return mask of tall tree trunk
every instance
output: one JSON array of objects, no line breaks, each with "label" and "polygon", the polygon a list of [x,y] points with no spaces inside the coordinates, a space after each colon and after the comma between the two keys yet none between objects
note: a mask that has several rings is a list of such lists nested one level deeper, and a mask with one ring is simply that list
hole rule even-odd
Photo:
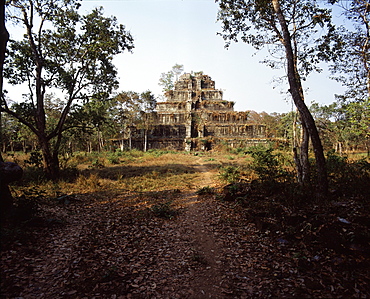
[{"label": "tall tree trunk", "polygon": [[319,194],[324,195],[328,192],[328,182],[325,158],[319,134],[313,118],[310,112],[304,102],[301,95],[301,85],[296,75],[298,73],[295,67],[293,50],[291,40],[291,36],[284,16],[281,10],[279,0],[271,0],[273,5],[274,10],[279,21],[283,34],[283,44],[284,44],[287,62],[287,72],[291,95],[295,104],[306,127],[308,133],[311,139],[314,150],[318,179],[317,185]]},{"label": "tall tree trunk", "polygon": [[300,159],[302,167],[302,184],[305,186],[309,185],[310,181],[310,173],[309,156],[308,158],[309,150],[309,141],[310,135],[309,137],[309,132],[303,120],[302,121],[302,133],[300,151]]},{"label": "tall tree trunk", "polygon": [[292,130],[293,140],[293,155],[296,167],[297,175],[297,180],[299,184],[303,184],[303,173],[302,166],[299,149],[298,146],[299,142],[297,134],[297,121],[298,121],[297,117],[297,113],[295,113],[293,119],[293,126]]},{"label": "tall tree trunk", "polygon": [[132,131],[130,127],[129,130],[129,150],[132,150]]},{"label": "tall tree trunk", "polygon": [[[3,158],[0,151],[0,209],[2,213],[6,212],[13,204],[13,198],[8,185],[10,182],[18,180],[22,177],[23,171],[21,167],[14,163],[4,162]],[[9,34],[6,28],[5,23],[5,0],[0,0],[0,100],[2,106],[3,96],[3,68],[5,59],[5,55],[8,39],[9,41]],[[0,140],[2,144],[2,126],[1,111],[0,113]]]},{"label": "tall tree trunk", "polygon": [[53,154],[50,148],[50,143],[46,137],[42,136],[38,136],[39,144],[41,148],[42,153],[44,162],[44,166],[47,178],[53,180],[54,180],[58,179],[59,175],[60,168],[59,167],[59,160],[58,155]]},{"label": "tall tree trunk", "polygon": [[143,146],[144,150],[142,151],[146,152],[147,150],[147,146],[148,134],[148,130],[146,129],[144,129],[144,148]]},{"label": "tall tree trunk", "polygon": [[[9,34],[6,28],[5,23],[5,0],[0,0],[0,95],[1,99],[0,97],[1,106],[3,103],[3,69],[5,58],[6,49],[8,40],[9,40]],[[3,144],[2,123],[2,114],[0,111],[0,143]],[[3,160],[2,156],[0,151],[0,162],[4,161]]]}]

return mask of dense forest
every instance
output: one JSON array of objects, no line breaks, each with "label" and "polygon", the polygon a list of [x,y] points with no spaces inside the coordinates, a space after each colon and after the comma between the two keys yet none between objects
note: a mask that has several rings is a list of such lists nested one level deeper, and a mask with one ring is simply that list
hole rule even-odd
[{"label": "dense forest", "polygon": [[[174,152],[169,149],[143,151],[123,147],[120,140],[131,134],[132,129],[150,131],[149,115],[155,113],[156,102],[161,99],[152,92],[120,91],[114,57],[134,49],[134,37],[114,16],[106,17],[102,7],[85,14],[80,13],[78,0],[1,0],[1,126],[0,155],[1,229],[1,296],[6,298],[216,298],[285,297],[347,297],[366,298],[370,296],[370,225],[369,220],[370,160],[370,2],[366,0],[285,0],[250,1],[246,0],[215,0],[219,8],[217,19],[223,30],[218,33],[228,47],[239,40],[257,49],[268,47],[271,58],[263,61],[268,67],[285,69],[289,97],[296,107],[287,113],[248,112],[250,124],[265,124],[268,142],[262,146],[235,149],[224,143],[208,152]],[[347,91],[336,96],[336,101],[328,105],[305,102],[305,81],[311,73],[319,71],[325,62],[335,80],[342,83]],[[164,92],[173,89],[175,80],[183,72],[183,66],[176,64],[171,70],[157,75]],[[29,89],[22,99],[12,99],[3,87],[4,80],[13,85],[26,85]],[[10,23],[25,30],[20,40],[10,40],[6,25]],[[343,22],[337,22],[333,10],[339,11]]]}]

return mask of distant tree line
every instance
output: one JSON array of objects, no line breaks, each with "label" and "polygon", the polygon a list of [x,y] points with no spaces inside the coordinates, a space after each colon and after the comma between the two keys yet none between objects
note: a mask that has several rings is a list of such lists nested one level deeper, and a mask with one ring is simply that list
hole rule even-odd
[{"label": "distant tree line", "polygon": [[[72,153],[76,151],[88,151],[86,152],[112,150],[116,147],[124,149],[118,142],[123,139],[129,139],[131,135],[134,131],[141,130],[146,133],[150,126],[150,118],[154,110],[156,102],[155,98],[151,91],[140,93],[129,91],[127,92],[121,92],[110,98],[104,101],[93,99],[82,105],[76,105],[71,109],[69,119],[66,125],[70,128],[64,132],[59,154],[63,154]],[[3,153],[9,151],[20,151],[27,152],[40,150],[37,138],[28,127],[10,115],[4,114],[2,120],[2,137],[1,150]],[[46,125],[47,129],[53,127],[60,117],[63,107],[63,101],[54,95],[56,94],[45,95],[45,103]],[[12,103],[9,108],[18,111],[22,108],[18,103]],[[23,110],[24,115],[30,111]],[[115,147],[112,146],[114,140]]]},{"label": "distant tree line", "polygon": [[[66,154],[78,151],[103,151],[126,150],[130,149],[130,143],[124,145],[123,140],[128,140],[140,130],[143,140],[143,148],[145,148],[145,136],[150,136],[150,131],[154,125],[153,121],[154,117],[156,100],[154,95],[149,91],[142,93],[129,91],[119,93],[107,101],[93,100],[81,106],[75,106],[71,113],[70,123],[72,127],[64,133],[60,154]],[[314,117],[325,150],[334,149],[340,154],[356,151],[367,152],[370,156],[370,138],[369,134],[370,118],[369,101],[343,104],[339,101],[329,105],[320,105],[316,103],[311,103],[310,110]],[[283,140],[287,150],[293,147],[295,136],[301,136],[301,125],[297,112],[293,111],[286,113],[272,113],[249,111],[249,120],[251,124],[261,124],[266,125],[266,138]],[[2,152],[12,151],[21,151],[26,152],[35,151],[40,149],[35,135],[30,131],[28,127],[9,115],[3,115],[3,137],[1,147]],[[62,108],[60,99],[52,95],[47,95],[46,108],[47,127],[52,125],[59,119]],[[80,126],[72,126],[76,122]]]}]

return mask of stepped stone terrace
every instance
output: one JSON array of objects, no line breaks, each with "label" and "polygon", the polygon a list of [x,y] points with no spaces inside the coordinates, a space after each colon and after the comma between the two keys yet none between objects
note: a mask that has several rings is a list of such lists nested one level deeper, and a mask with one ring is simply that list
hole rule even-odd
[{"label": "stepped stone terrace", "polygon": [[178,80],[175,84],[174,89],[165,93],[166,101],[157,103],[156,108],[156,112],[153,117],[152,123],[147,130],[140,130],[136,129],[132,131],[130,141],[131,147],[142,149],[203,150],[210,150],[220,144],[226,144],[232,147],[246,147],[260,143],[266,143],[266,127],[262,125],[251,124],[248,119],[249,112],[238,112],[234,111],[234,102],[223,100],[223,91],[215,89],[215,83],[210,76],[202,74],[193,75],[185,72]]}]

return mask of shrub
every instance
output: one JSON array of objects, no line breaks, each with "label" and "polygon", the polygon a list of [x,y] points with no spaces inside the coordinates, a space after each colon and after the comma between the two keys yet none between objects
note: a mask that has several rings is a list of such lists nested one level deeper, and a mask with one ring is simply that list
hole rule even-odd
[{"label": "shrub", "polygon": [[94,159],[91,163],[91,167],[98,168],[104,168],[105,166],[104,161],[102,159],[98,158]]},{"label": "shrub", "polygon": [[120,163],[120,159],[118,154],[116,153],[110,153],[112,154],[108,155],[107,159],[110,164],[118,164]]},{"label": "shrub", "polygon": [[240,171],[238,167],[232,166],[224,166],[226,167],[221,167],[220,170],[219,178],[223,181],[231,184],[237,182],[240,178]]},{"label": "shrub", "polygon": [[290,180],[291,174],[287,170],[283,168],[282,157],[280,154],[274,154],[272,148],[266,148],[262,146],[256,146],[248,149],[246,153],[252,155],[253,161],[251,167],[258,175],[260,180],[269,182],[280,181],[285,181]]},{"label": "shrub", "polygon": [[15,198],[15,208],[14,213],[13,220],[18,221],[27,221],[35,217],[39,211],[39,201],[45,197],[45,192],[37,187],[31,187],[23,190],[22,194]]},{"label": "shrub", "polygon": [[77,178],[76,182],[76,186],[78,186],[80,190],[84,190],[86,193],[86,191],[93,192],[101,190],[102,186],[101,186],[99,177],[95,174],[90,174],[90,176],[88,177],[83,176],[85,175],[81,175]]},{"label": "shrub", "polygon": [[331,186],[335,191],[341,195],[347,195],[345,196],[353,195],[367,199],[370,198],[370,191],[368,187],[370,184],[370,163],[365,160],[367,159],[353,160],[349,160],[347,156],[340,156],[336,154],[334,150],[327,152],[327,169],[330,180]]},{"label": "shrub", "polygon": [[153,214],[157,217],[167,219],[171,219],[175,217],[178,213],[178,211],[172,208],[174,207],[171,206],[172,202],[173,201],[168,201],[168,202],[156,204],[151,207],[150,209]]},{"label": "shrub", "polygon": [[215,192],[214,188],[213,188],[209,186],[204,186],[206,187],[203,187],[196,191],[196,194],[199,195],[211,195],[215,193]]},{"label": "shrub", "polygon": [[34,151],[30,153],[30,155],[29,159],[25,160],[25,164],[39,169],[43,167],[43,161],[42,154],[38,151]]}]

